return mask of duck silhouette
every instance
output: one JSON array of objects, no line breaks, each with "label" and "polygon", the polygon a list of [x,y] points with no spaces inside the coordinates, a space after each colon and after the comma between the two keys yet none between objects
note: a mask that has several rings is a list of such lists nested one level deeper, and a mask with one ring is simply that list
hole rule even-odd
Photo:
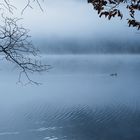
[{"label": "duck silhouette", "polygon": [[119,74],[115,73],[111,73],[113,74],[110,74],[110,76],[117,76]]}]

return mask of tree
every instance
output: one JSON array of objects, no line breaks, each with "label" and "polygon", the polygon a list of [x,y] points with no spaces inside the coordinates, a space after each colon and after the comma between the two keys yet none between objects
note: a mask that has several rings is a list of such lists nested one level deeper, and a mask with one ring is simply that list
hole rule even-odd
[{"label": "tree", "polygon": [[[15,64],[20,70],[19,78],[19,82],[21,82],[21,78],[23,74],[25,75],[28,81],[28,83],[39,84],[38,82],[34,81],[30,78],[29,74],[32,73],[38,72],[38,73],[49,70],[50,68],[50,66],[45,64],[42,64],[41,60],[37,59],[37,57],[39,50],[34,47],[30,39],[30,38],[29,34],[28,36],[29,30],[23,27],[18,25],[18,21],[21,19],[15,18],[11,18],[4,16],[4,14],[2,13],[6,10],[12,14],[13,14],[13,10],[17,7],[15,7],[11,4],[9,0],[4,0],[3,3],[0,3],[0,8],[3,12],[2,12],[1,17],[2,21],[0,25],[0,54],[2,58]],[[24,10],[28,7],[32,7],[30,5],[30,0],[28,0],[27,3],[27,4],[22,11],[23,14]],[[40,7],[40,4],[38,0],[34,0],[34,2],[37,2]]]},{"label": "tree", "polygon": [[126,8],[129,14],[129,18],[128,16],[127,20],[129,27],[131,27],[129,26],[136,27],[139,31],[140,27],[140,23],[136,17],[136,16],[140,10],[140,0],[87,0],[89,1],[87,2],[92,4],[94,9],[98,12],[99,16],[100,17],[104,16],[110,20],[112,17],[116,17],[117,16],[121,18],[122,20],[124,13],[123,15],[122,8],[121,6],[125,5]]}]

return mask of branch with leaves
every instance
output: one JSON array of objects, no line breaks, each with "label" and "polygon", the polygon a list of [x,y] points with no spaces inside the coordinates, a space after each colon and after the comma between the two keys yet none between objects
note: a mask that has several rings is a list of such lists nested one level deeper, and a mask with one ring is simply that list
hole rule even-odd
[{"label": "branch with leaves", "polygon": [[100,17],[104,16],[110,20],[111,18],[116,17],[120,17],[121,19],[123,18],[123,14],[122,10],[120,10],[121,5],[126,5],[126,10],[127,8],[130,17],[128,18],[127,19],[127,20],[129,27],[131,27],[129,26],[136,27],[139,31],[140,27],[140,23],[136,17],[136,12],[140,12],[140,0],[88,0],[88,3],[91,3],[96,11],[98,12],[99,16]]}]

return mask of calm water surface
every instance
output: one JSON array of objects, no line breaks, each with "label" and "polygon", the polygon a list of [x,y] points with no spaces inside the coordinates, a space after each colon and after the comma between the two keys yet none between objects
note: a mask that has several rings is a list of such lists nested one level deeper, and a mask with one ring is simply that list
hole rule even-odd
[{"label": "calm water surface", "polygon": [[[43,57],[44,61],[52,65],[53,69],[48,73],[33,77],[35,80],[39,80],[43,82],[43,85],[39,86],[34,86],[30,85],[26,86],[17,85],[16,82],[18,77],[17,72],[8,68],[9,66],[3,64],[0,74],[1,78],[0,83],[0,140],[139,140],[140,138],[140,55],[94,55],[86,56],[82,55],[78,56],[68,55],[53,55]],[[117,76],[112,76],[110,75],[117,72]]]}]

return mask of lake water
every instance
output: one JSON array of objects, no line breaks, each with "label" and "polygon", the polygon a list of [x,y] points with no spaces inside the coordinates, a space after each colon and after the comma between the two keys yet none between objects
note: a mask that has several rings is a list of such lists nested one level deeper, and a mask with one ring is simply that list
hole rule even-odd
[{"label": "lake water", "polygon": [[[30,85],[24,86],[17,84],[18,75],[15,70],[9,68],[9,65],[1,63],[0,78],[1,76],[0,85],[0,140],[139,140],[140,138],[140,55],[49,55],[43,57],[43,60],[52,65],[53,68],[47,73],[40,75],[33,76],[34,79],[43,83],[41,86]],[[117,76],[115,75],[111,76],[111,74],[115,74],[117,72]]]}]

